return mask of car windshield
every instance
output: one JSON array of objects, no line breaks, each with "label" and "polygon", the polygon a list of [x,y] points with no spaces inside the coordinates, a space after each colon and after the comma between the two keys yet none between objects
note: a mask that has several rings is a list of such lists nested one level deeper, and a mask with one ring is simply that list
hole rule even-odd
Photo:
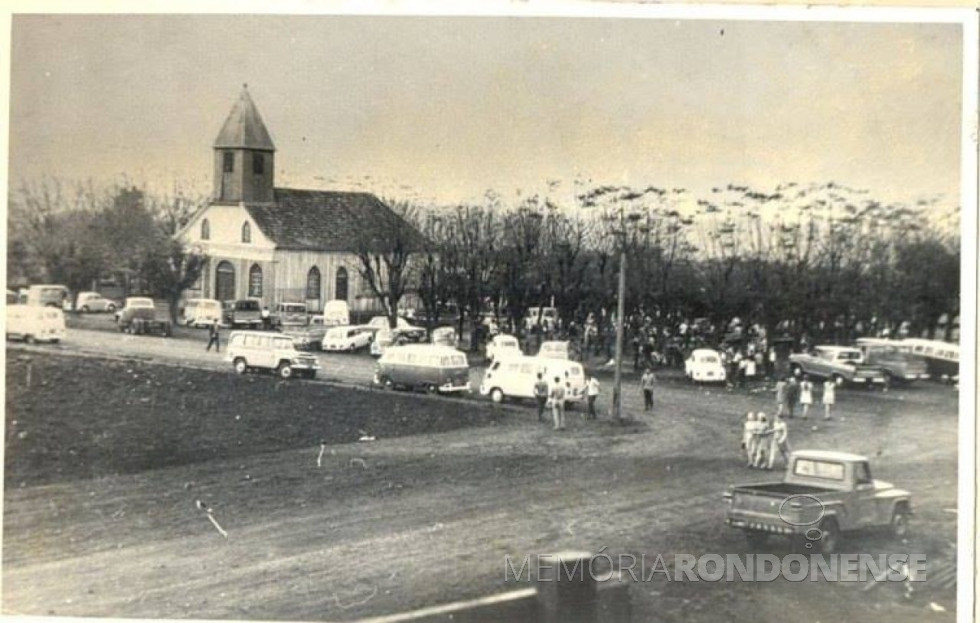
[{"label": "car windshield", "polygon": [[513,338],[503,339],[498,341],[498,346],[507,347],[517,347],[517,340]]},{"label": "car windshield", "polygon": [[718,362],[718,358],[716,356],[710,355],[705,355],[700,358],[700,362],[703,363],[716,363]]}]

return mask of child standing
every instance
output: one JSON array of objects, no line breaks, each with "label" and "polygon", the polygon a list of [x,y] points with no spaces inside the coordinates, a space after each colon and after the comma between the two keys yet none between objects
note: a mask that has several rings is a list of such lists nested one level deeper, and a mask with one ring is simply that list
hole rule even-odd
[{"label": "child standing", "polygon": [[742,446],[746,453],[747,462],[747,466],[752,467],[756,451],[757,441],[757,426],[755,412],[748,412],[743,427],[743,437]]}]

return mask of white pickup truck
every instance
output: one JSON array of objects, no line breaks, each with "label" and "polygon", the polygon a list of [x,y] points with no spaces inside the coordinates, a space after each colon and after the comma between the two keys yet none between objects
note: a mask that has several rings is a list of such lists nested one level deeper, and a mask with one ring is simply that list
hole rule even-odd
[{"label": "white pickup truck", "polygon": [[908,529],[908,519],[912,512],[910,493],[885,482],[872,479],[868,458],[843,452],[802,450],[792,453],[783,481],[777,482],[732,486],[724,495],[727,504],[726,525],[743,531],[751,547],[762,547],[770,535],[782,535],[802,541],[811,540],[817,552],[828,554],[836,550],[842,532],[877,527],[886,527],[898,538],[904,537]]}]

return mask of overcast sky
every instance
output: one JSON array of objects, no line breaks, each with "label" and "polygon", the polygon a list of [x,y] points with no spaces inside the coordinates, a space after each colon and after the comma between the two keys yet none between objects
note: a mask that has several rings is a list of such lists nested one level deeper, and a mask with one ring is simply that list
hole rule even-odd
[{"label": "overcast sky", "polygon": [[958,201],[960,170],[962,53],[959,25],[681,21],[648,19],[227,16],[20,16],[13,19],[11,91],[10,182],[43,176],[116,182],[122,175],[157,188],[210,192],[213,141],[245,82],[276,144],[276,185],[304,188],[359,188],[387,196],[417,196],[447,202],[478,197],[491,188],[506,196],[542,190],[548,180],[562,180],[566,190],[576,177],[604,183],[682,187],[697,191],[732,182],[770,188],[782,182],[835,182],[866,189],[889,201],[942,193],[955,205]]}]

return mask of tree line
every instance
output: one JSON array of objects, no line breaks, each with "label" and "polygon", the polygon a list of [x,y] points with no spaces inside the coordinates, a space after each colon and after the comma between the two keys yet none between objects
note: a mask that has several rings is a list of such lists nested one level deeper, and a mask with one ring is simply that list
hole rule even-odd
[{"label": "tree line", "polygon": [[[609,324],[615,309],[621,250],[627,256],[626,315],[648,317],[665,324],[704,318],[721,327],[734,317],[797,337],[805,333],[814,339],[843,340],[908,324],[909,332],[948,339],[951,322],[937,335],[937,321],[959,315],[960,260],[958,210],[941,210],[935,197],[907,204],[881,203],[862,191],[832,183],[806,186],[791,183],[764,190],[730,184],[699,197],[679,188],[600,186],[579,189],[569,201],[535,194],[509,204],[493,191],[477,202],[442,207],[389,199],[393,217],[353,242],[352,266],[394,319],[407,294],[414,293],[425,310],[450,312],[460,327],[489,315],[520,330],[528,308],[554,305],[564,320],[581,322],[590,314]],[[174,235],[206,201],[207,197],[153,196],[129,183],[105,188],[48,179],[14,188],[9,198],[7,284],[53,282],[84,291],[106,273],[123,271],[142,291],[170,301],[174,311],[182,292],[199,279],[206,257],[176,241]]]}]

